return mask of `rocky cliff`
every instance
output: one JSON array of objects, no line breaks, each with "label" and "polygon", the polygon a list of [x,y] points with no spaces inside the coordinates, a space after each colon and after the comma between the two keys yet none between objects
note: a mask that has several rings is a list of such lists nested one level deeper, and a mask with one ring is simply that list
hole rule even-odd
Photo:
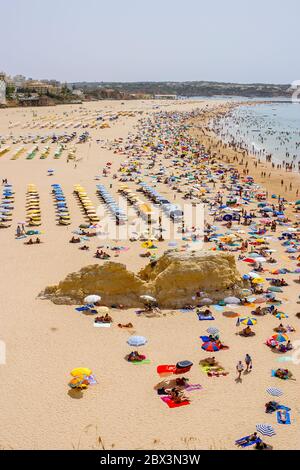
[{"label": "rocky cliff", "polygon": [[154,295],[161,307],[170,308],[180,307],[187,303],[193,303],[192,298],[197,291],[201,291],[214,300],[218,300],[230,295],[237,295],[244,284],[236,267],[235,260],[233,254],[209,252],[181,253],[172,251],[166,253],[154,263],[150,263],[137,274],[128,271],[125,265],[119,263],[107,262],[102,266],[92,265],[82,268],[79,272],[70,274],[56,286],[49,286],[40,295],[51,300],[56,304],[78,304],[82,302],[84,297],[89,294],[101,294],[103,304],[109,305],[116,304],[122,304],[127,307],[135,307],[141,305],[139,296],[145,294]]}]

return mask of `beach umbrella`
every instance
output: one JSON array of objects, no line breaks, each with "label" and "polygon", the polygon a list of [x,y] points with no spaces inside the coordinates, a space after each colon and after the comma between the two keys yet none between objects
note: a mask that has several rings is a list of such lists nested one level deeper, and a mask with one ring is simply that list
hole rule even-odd
[{"label": "beach umbrella", "polygon": [[147,343],[147,339],[145,337],[141,336],[131,336],[127,341],[127,342],[130,346],[134,346],[136,347],[144,345]]},{"label": "beach umbrella", "polygon": [[289,338],[286,334],[282,333],[278,333],[272,336],[272,338],[276,341],[281,343],[289,340]]},{"label": "beach umbrella", "polygon": [[235,305],[240,304],[240,299],[236,298],[238,297],[228,297],[224,298],[225,305],[226,304],[234,304],[232,305],[237,304]]},{"label": "beach umbrella", "polygon": [[279,319],[285,318],[288,318],[288,315],[283,312],[279,312],[274,316]]},{"label": "beach umbrella", "polygon": [[224,313],[223,311],[223,316],[227,317],[228,318],[235,318],[240,316],[240,314],[236,312],[230,311],[225,311]]},{"label": "beach umbrella", "polygon": [[250,259],[254,258],[258,258],[261,256],[259,254],[254,252],[255,253],[251,253],[250,257],[252,258]]},{"label": "beach umbrella", "polygon": [[202,349],[208,352],[219,351],[220,349],[220,348],[215,342],[209,341],[207,342],[206,342],[202,345]]},{"label": "beach umbrella", "polygon": [[101,299],[102,298],[98,295],[90,295],[86,297],[85,296],[84,303],[89,304],[93,304],[99,302]]},{"label": "beach umbrella", "polygon": [[259,278],[254,278],[252,282],[255,284],[261,284],[265,282],[264,279],[257,277]]},{"label": "beach umbrella", "polygon": [[85,375],[88,376],[92,374],[92,371],[88,368],[82,367],[78,367],[80,368],[76,368],[71,371],[71,375],[74,377]]},{"label": "beach umbrella", "polygon": [[268,436],[270,437],[275,435],[276,433],[272,426],[268,424],[257,424],[256,427],[257,431],[261,433],[263,435]]},{"label": "beach umbrella", "polygon": [[271,387],[266,390],[271,396],[278,396],[276,397],[283,395],[283,393],[280,389]]},{"label": "beach umbrella", "polygon": [[271,292],[276,292],[280,293],[284,291],[279,287],[275,286],[269,286],[267,290]]},{"label": "beach umbrella", "polygon": [[261,256],[257,257],[255,259],[256,262],[262,263],[266,262],[266,258]]},{"label": "beach umbrella", "polygon": [[144,301],[149,302],[156,302],[157,300],[153,297],[149,295],[141,295],[140,298],[141,299]]},{"label": "beach umbrella", "polygon": [[258,322],[257,321],[255,318],[251,317],[248,317],[241,319],[241,323],[245,325],[253,326],[254,325]]},{"label": "beach umbrella", "polygon": [[219,332],[220,331],[216,328],[214,327],[210,327],[206,330],[207,332],[208,333],[214,335],[214,334],[218,334]]}]

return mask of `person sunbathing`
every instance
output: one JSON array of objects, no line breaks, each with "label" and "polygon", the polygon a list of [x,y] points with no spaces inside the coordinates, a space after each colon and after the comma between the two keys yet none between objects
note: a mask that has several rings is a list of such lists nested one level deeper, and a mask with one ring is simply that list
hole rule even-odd
[{"label": "person sunbathing", "polygon": [[201,311],[197,309],[197,312],[195,313],[199,314],[204,317],[208,317],[212,316],[212,312],[208,309],[207,309],[203,311]]},{"label": "person sunbathing", "polygon": [[295,332],[296,330],[293,326],[287,325],[286,330],[289,332]]},{"label": "person sunbathing", "polygon": [[284,410],[279,410],[279,419],[281,420],[282,424],[285,424],[287,421],[287,414],[286,410],[282,409]]},{"label": "person sunbathing", "polygon": [[73,236],[72,235],[71,241],[70,239],[69,243],[80,243],[80,238],[79,237],[77,238]]},{"label": "person sunbathing", "polygon": [[254,312],[253,310],[253,314],[258,315],[262,315],[263,313],[262,314],[262,310],[261,306],[258,306],[255,310]]},{"label": "person sunbathing", "polygon": [[268,413],[272,413],[277,410],[279,405],[278,403],[274,401],[271,401],[265,404],[265,412]]},{"label": "person sunbathing", "polygon": [[276,347],[278,343],[273,339],[275,338],[271,338],[266,341],[267,346],[271,347],[272,349],[276,348]]},{"label": "person sunbathing", "polygon": [[112,323],[113,321],[112,317],[107,314],[105,314],[105,316],[96,317],[95,319],[95,323]]},{"label": "person sunbathing", "polygon": [[286,369],[278,368],[275,372],[275,376],[281,379],[286,380],[290,378],[291,376],[291,374],[288,369]]},{"label": "person sunbathing", "polygon": [[188,378],[182,377],[180,378],[176,378],[176,386],[185,387],[187,384],[189,380]]},{"label": "person sunbathing", "polygon": [[99,251],[98,248],[95,255],[96,258],[101,259],[109,259],[110,257],[111,256],[102,250]]},{"label": "person sunbathing", "polygon": [[255,334],[251,329],[249,325],[247,327],[240,332],[240,335],[248,337],[249,336],[254,336]]},{"label": "person sunbathing", "polygon": [[258,438],[257,432],[254,432],[254,433],[248,436],[243,439],[238,441],[238,444],[241,445],[248,444],[246,443],[252,442],[257,440]]},{"label": "person sunbathing", "polygon": [[126,324],[122,324],[120,323],[119,322],[118,327],[123,328],[133,328],[133,324],[130,322]]},{"label": "person sunbathing", "polygon": [[169,396],[172,400],[173,402],[178,404],[179,403],[183,403],[181,402],[185,401],[189,399],[183,394],[183,392],[175,387],[174,389],[173,387],[169,393]]},{"label": "person sunbathing", "polygon": [[139,362],[143,361],[146,357],[146,356],[139,354],[138,351],[133,351],[128,355],[127,360],[129,362]]},{"label": "person sunbathing", "polygon": [[217,360],[216,362],[215,357],[208,357],[210,358],[206,358],[205,361],[209,366],[213,366],[217,365]]},{"label": "person sunbathing", "polygon": [[274,331],[281,333],[286,333],[287,331],[286,329],[282,324],[281,322],[280,325],[278,327],[274,328]]},{"label": "person sunbathing", "polygon": [[90,248],[86,245],[81,246],[79,249],[80,249],[84,251],[88,251],[89,249]]},{"label": "person sunbathing", "polygon": [[267,445],[268,444],[264,443],[259,437],[259,439],[256,443],[254,447],[257,450],[264,450],[269,449],[267,450],[272,450],[272,447]]}]

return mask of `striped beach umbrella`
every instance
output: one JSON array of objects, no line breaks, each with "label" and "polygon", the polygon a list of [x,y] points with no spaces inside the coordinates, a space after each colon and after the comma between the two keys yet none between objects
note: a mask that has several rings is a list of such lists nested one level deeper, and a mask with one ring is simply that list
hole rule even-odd
[{"label": "striped beach umbrella", "polygon": [[254,325],[258,322],[257,321],[255,318],[251,317],[248,317],[241,319],[241,323],[245,325],[253,326]]},{"label": "striped beach umbrella", "polygon": [[270,437],[275,435],[276,433],[272,426],[268,424],[257,424],[256,427],[257,431],[261,433],[263,435],[268,436]]},{"label": "striped beach umbrella", "polygon": [[207,332],[208,333],[214,335],[214,334],[218,334],[219,332],[220,331],[216,328],[214,327],[210,327],[206,330]]},{"label": "striped beach umbrella", "polygon": [[272,396],[276,396],[278,397],[283,395],[283,393],[280,389],[271,387],[266,389],[267,393],[268,393]]},{"label": "striped beach umbrella", "polygon": [[209,352],[219,351],[220,349],[215,342],[209,341],[207,342],[206,342],[202,345],[202,349]]},{"label": "striped beach umbrella", "polygon": [[283,312],[279,312],[274,316],[279,319],[285,318],[288,318],[288,315]]},{"label": "striped beach umbrella", "polygon": [[280,342],[281,342],[281,343],[289,340],[289,338],[286,334],[282,333],[278,333],[272,336],[272,337],[275,341]]}]

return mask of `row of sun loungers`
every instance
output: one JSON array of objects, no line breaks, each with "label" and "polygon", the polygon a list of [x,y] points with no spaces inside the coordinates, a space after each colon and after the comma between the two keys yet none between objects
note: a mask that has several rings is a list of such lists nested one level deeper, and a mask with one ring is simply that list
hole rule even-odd
[{"label": "row of sun loungers", "polygon": [[70,225],[71,223],[69,210],[66,201],[66,199],[62,190],[61,186],[58,184],[52,184],[52,191],[54,198],[56,206],[58,218],[58,224],[61,225]]},{"label": "row of sun loungers", "polygon": [[14,208],[13,204],[14,202],[14,194],[12,186],[8,184],[5,184],[5,185],[2,192],[2,197],[0,207],[0,228],[8,228],[10,225],[11,220],[12,212]]},{"label": "row of sun loungers", "polygon": [[95,207],[90,199],[87,195],[86,190],[80,185],[76,185],[74,191],[78,198],[85,212],[86,216],[89,220],[91,224],[95,224],[99,222],[100,220],[96,213]]},{"label": "row of sun loungers", "polygon": [[173,204],[168,200],[164,197],[159,194],[155,189],[145,183],[141,182],[140,185],[141,189],[155,204],[159,204],[164,213],[175,222],[180,222],[183,218],[183,212],[177,205]]},{"label": "row of sun loungers", "polygon": [[109,210],[113,215],[118,223],[124,223],[127,221],[127,217],[126,213],[122,210],[116,202],[115,200],[106,189],[105,186],[101,185],[97,185],[97,192],[101,198],[105,203],[107,206]]},{"label": "row of sun loungers", "polygon": [[154,213],[150,205],[145,202],[139,198],[139,196],[129,189],[127,185],[121,185],[118,191],[120,192],[135,209],[140,217],[150,222],[153,219]]},{"label": "row of sun loungers", "polygon": [[40,226],[41,224],[41,215],[39,195],[35,184],[29,184],[27,188],[26,199],[26,208],[27,222],[29,226]]}]

